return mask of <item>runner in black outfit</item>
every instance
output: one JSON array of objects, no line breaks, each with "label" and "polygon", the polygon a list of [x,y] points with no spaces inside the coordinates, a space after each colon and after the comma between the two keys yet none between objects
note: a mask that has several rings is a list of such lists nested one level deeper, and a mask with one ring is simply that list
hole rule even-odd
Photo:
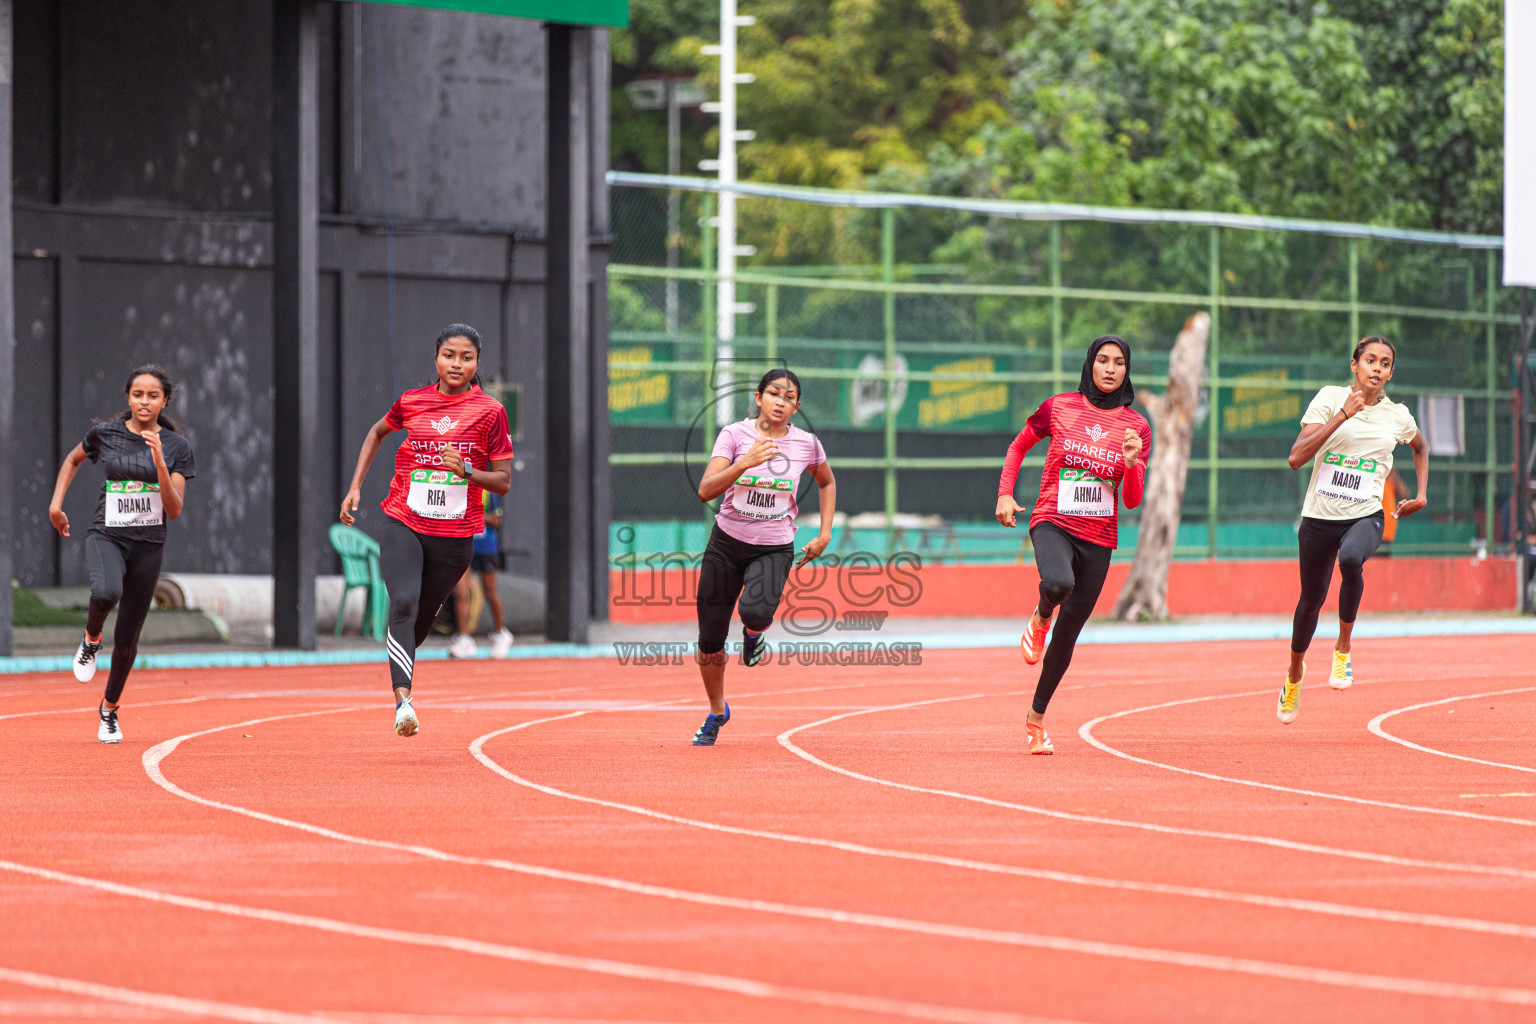
[{"label": "runner in black outfit", "polygon": [[112,420],[95,423],[61,464],[49,510],[51,522],[62,537],[70,537],[70,524],[61,504],[80,466],[86,459],[103,464],[106,481],[85,541],[91,592],[85,633],[75,655],[73,670],[78,681],[88,682],[94,677],[104,621],[115,606],[118,610],[108,681],[99,710],[98,740],[107,744],[123,740],[116,713],[124,685],[136,658],[138,640],[159,576],[168,522],[182,513],[186,481],[195,476],[192,446],[163,413],[175,390],[167,372],[156,365],[145,365],[130,373],[126,387],[130,408]]}]

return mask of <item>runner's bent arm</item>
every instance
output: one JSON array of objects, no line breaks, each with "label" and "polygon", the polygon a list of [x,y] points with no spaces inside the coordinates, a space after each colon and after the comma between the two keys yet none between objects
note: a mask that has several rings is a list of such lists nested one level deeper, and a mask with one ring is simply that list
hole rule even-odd
[{"label": "runner's bent arm", "polygon": [[707,466],[698,489],[699,500],[707,502],[725,493],[742,473],[766,462],[775,455],[779,454],[779,450],[773,439],[759,437],[747,452],[732,463],[722,456],[713,456]]},{"label": "runner's bent arm", "polygon": [[1019,470],[1026,454],[1043,437],[1035,433],[1033,426],[1027,423],[1009,446],[1000,478],[997,505],[995,515],[1000,524],[1011,528],[1016,525],[1016,513],[1022,510],[1013,494]]},{"label": "runner's bent arm", "polygon": [[801,549],[802,556],[796,564],[801,565],[821,555],[830,541],[836,503],[836,482],[828,462],[824,461],[812,469],[819,491],[820,519],[820,528],[818,536]]},{"label": "runner's bent arm", "polygon": [[1312,460],[1330,437],[1344,422],[1364,408],[1364,398],[1358,390],[1352,389],[1342,406],[1325,424],[1307,424],[1303,426],[1288,456],[1288,463],[1293,470],[1298,469]]},{"label": "runner's bent arm", "polygon": [[1417,493],[1415,499],[1406,499],[1399,501],[1393,514],[1397,518],[1401,518],[1423,509],[1427,504],[1428,462],[1428,447],[1421,432],[1416,431],[1415,435],[1408,443],[1412,450],[1417,486]]},{"label": "runner's bent arm", "polygon": [[168,521],[178,518],[182,510],[185,484],[185,478],[181,473],[170,471],[164,459],[162,438],[159,431],[147,432],[143,436],[148,447],[150,448],[157,473],[157,478],[166,519]]},{"label": "runner's bent arm", "polygon": [[80,466],[87,458],[83,445],[77,444],[68,454],[61,465],[49,507],[50,520],[60,535],[66,537],[70,536],[69,522],[66,515],[62,510],[62,502]]},{"label": "runner's bent arm", "polygon": [[354,525],[353,513],[360,503],[360,492],[361,486],[382,444],[383,438],[392,431],[385,418],[381,418],[369,430],[363,442],[349,489],[341,504],[340,521],[347,525]]}]

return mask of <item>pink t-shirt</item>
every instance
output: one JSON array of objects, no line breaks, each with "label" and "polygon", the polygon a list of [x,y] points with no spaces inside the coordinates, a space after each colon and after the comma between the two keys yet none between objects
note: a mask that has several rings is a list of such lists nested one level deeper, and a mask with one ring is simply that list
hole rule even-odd
[{"label": "pink t-shirt", "polygon": [[[815,435],[790,424],[786,437],[775,439],[780,454],[742,474],[722,498],[716,522],[724,532],[741,542],[766,546],[793,543],[797,508],[796,495],[803,471],[827,461],[823,446]],[[712,452],[712,457],[723,457],[733,463],[748,451],[759,436],[753,419],[749,418],[721,428]]]}]

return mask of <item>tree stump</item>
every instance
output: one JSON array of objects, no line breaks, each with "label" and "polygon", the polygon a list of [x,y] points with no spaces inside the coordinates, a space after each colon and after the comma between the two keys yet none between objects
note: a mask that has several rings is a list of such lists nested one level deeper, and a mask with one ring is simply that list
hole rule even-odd
[{"label": "tree stump", "polygon": [[[1210,328],[1210,316],[1202,311],[1188,318],[1173,347],[1170,359],[1168,388],[1163,395],[1149,395],[1141,400],[1152,424],[1153,438],[1135,559],[1112,616],[1124,621],[1153,621],[1167,619],[1167,584],[1186,484],[1194,421]],[[1211,415],[1216,415],[1213,399]]]}]

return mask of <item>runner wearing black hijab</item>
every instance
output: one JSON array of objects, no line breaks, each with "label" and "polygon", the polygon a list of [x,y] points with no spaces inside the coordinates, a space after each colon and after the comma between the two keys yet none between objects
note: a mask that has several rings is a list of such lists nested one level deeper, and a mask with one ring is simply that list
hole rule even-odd
[{"label": "runner wearing black hijab", "polygon": [[[1038,501],[1030,518],[1030,534],[1040,575],[1039,602],[1020,641],[1026,663],[1044,662],[1026,724],[1032,754],[1053,754],[1053,746],[1043,727],[1043,715],[1071,660],[1077,638],[1099,598],[1117,540],[1118,500],[1123,497],[1126,508],[1138,507],[1143,497],[1146,462],[1142,455],[1150,449],[1151,431],[1147,421],[1129,407],[1134,400],[1128,344],[1118,336],[1104,335],[1090,344],[1077,391],[1054,395],[1043,402],[1010,445],[1002,472],[995,515],[1000,524],[1013,528],[1021,508],[1012,496],[1018,472],[1026,453],[1041,439],[1050,438]],[[1061,615],[1047,645],[1052,616],[1059,606]]]}]

